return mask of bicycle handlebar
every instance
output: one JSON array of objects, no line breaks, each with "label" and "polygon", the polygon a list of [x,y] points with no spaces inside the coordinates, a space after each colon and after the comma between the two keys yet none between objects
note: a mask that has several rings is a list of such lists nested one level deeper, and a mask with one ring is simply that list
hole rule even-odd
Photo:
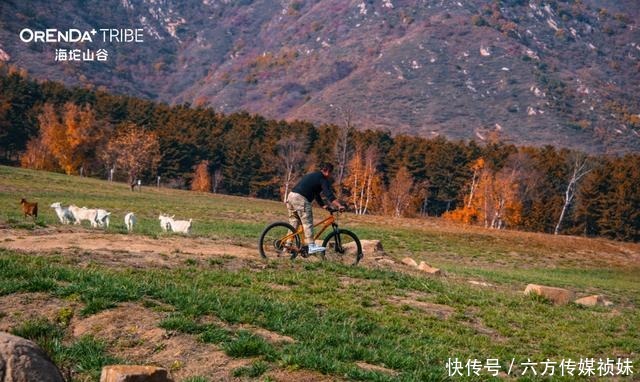
[{"label": "bicycle handlebar", "polygon": [[332,214],[336,212],[345,212],[346,210],[346,208],[337,208],[333,207],[330,205],[328,205],[326,209],[328,209],[326,210]]}]

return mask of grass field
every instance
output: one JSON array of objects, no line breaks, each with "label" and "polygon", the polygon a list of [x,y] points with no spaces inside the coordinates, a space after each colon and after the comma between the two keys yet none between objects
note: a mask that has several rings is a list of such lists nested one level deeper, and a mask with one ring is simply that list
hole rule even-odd
[{"label": "grass field", "polygon": [[[97,380],[102,364],[146,361],[126,350],[144,345],[127,343],[125,334],[102,338],[99,334],[78,336],[73,333],[77,323],[126,304],[136,304],[159,315],[158,327],[239,362],[239,367],[229,367],[225,380],[321,380],[424,381],[449,379],[486,380],[492,377],[485,367],[478,376],[468,378],[467,360],[477,360],[484,366],[488,359],[498,359],[502,378],[542,380],[543,362],[595,358],[595,377],[599,359],[631,360],[634,373],[625,380],[640,379],[640,245],[606,240],[482,229],[448,224],[439,219],[396,219],[342,214],[339,222],[365,239],[380,239],[388,257],[397,261],[407,256],[445,270],[445,277],[426,276],[401,265],[382,267],[368,256],[360,267],[311,260],[259,259],[256,242],[263,227],[271,221],[286,219],[286,211],[281,202],[144,187],[141,192],[131,192],[126,185],[44,172],[0,167],[0,231],[20,236],[50,235],[57,230],[75,230],[103,235],[102,230],[61,226],[49,205],[54,202],[104,208],[112,212],[112,224],[106,232],[115,241],[126,232],[122,219],[126,212],[134,211],[139,219],[135,234],[156,240],[199,240],[242,248],[249,256],[219,255],[206,257],[184,254],[184,259],[170,267],[134,267],[100,261],[99,255],[77,250],[30,251],[0,248],[0,295],[7,301],[13,297],[44,296],[61,304],[51,315],[13,311],[0,312],[0,327],[36,341],[44,347],[68,376],[75,380]],[[601,294],[614,303],[611,307],[586,308],[575,304],[560,306],[521,293],[529,282],[566,288],[581,296]],[[159,213],[175,214],[177,218],[194,218],[192,238],[161,233],[157,218]],[[178,380],[195,381],[220,380],[208,372],[192,371],[188,359],[160,365],[171,369]],[[18,201],[23,197],[40,202],[40,215],[35,224],[22,217]],[[445,365],[448,359],[460,360],[464,377],[450,377]],[[292,339],[285,342],[274,341],[260,334],[260,329]],[[537,377],[524,367],[527,361],[536,362]],[[158,259],[167,259],[168,253],[157,253]],[[557,364],[554,379],[561,373]],[[316,219],[325,213],[316,210]]]}]

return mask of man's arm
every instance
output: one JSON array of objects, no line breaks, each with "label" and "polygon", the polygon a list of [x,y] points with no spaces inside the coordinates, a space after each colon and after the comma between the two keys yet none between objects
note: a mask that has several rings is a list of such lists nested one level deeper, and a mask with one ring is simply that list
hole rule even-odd
[{"label": "man's arm", "polygon": [[323,178],[321,182],[322,189],[322,193],[327,200],[331,203],[335,201],[336,197],[331,186],[331,185],[327,179]]},{"label": "man's arm", "polygon": [[[342,210],[346,208],[346,207],[341,204],[337,199],[329,182],[327,179],[323,179],[322,184],[322,192],[329,202],[329,204],[333,205],[336,209]],[[323,202],[319,204],[324,208],[326,208]],[[318,199],[321,199],[319,195],[318,194]]]}]

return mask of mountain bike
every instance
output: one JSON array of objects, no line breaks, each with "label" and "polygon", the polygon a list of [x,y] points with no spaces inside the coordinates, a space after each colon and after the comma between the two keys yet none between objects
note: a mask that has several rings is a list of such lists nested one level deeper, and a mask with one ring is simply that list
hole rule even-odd
[{"label": "mountain bike", "polygon": [[[359,239],[355,233],[338,227],[337,216],[341,212],[336,209],[328,208],[329,216],[314,225],[314,241],[320,237],[327,228],[331,227],[330,231],[323,241],[322,246],[327,249],[320,253],[321,259],[342,262],[349,262],[356,266],[363,257],[362,247]],[[274,222],[264,229],[259,240],[259,251],[262,258],[289,256],[293,260],[299,255],[304,258],[309,256],[307,243],[304,243],[305,237],[302,223],[297,230],[290,224],[286,222]]]}]

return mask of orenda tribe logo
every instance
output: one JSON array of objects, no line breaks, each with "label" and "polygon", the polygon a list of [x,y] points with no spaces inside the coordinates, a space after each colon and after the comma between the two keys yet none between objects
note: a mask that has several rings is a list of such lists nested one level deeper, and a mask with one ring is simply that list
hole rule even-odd
[{"label": "orenda tribe logo", "polygon": [[[103,28],[84,30],[73,28],[61,30],[54,28],[50,28],[42,30],[35,30],[28,28],[24,28],[19,33],[19,37],[22,42],[31,44],[35,43],[66,44],[64,48],[55,48],[54,61],[78,61],[82,62],[97,61],[107,61],[109,57],[109,53],[106,46],[102,46],[95,51],[86,45],[88,43],[110,44],[131,43],[143,43],[143,29],[139,28]],[[70,47],[69,49],[69,44],[75,44],[79,44],[82,49]]]},{"label": "orenda tribe logo", "polygon": [[127,43],[132,42],[143,42],[143,29],[140,28],[134,29],[127,28],[123,29],[105,28],[86,30],[81,30],[73,28],[65,30],[59,30],[54,28],[42,30],[33,30],[29,28],[23,28],[19,34],[21,41],[28,43],[34,42],[39,43],[57,43],[64,42],[68,43],[87,42],[92,42],[96,39],[102,42],[114,42],[119,43],[123,42]]}]

